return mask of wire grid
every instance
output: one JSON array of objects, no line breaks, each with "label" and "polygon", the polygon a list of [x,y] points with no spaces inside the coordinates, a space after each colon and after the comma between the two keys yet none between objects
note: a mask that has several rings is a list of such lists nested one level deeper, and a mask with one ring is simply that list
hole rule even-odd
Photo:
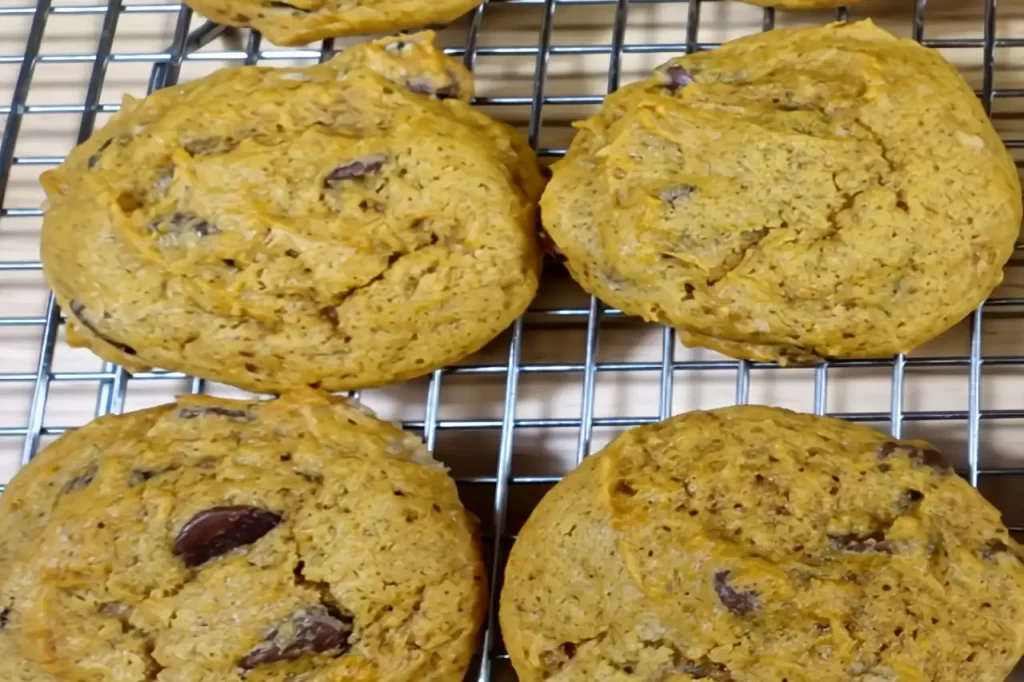
[{"label": "wire grid", "polygon": [[[480,653],[468,678],[483,682],[504,677],[509,667],[495,622],[495,607],[506,551],[516,535],[507,528],[510,496],[523,488],[553,486],[559,475],[513,475],[514,438],[524,429],[576,430],[572,459],[577,463],[591,452],[595,428],[621,429],[655,421],[672,415],[677,373],[694,370],[735,375],[734,403],[745,404],[750,398],[752,370],[779,370],[774,364],[736,361],[716,356],[680,360],[673,330],[660,329],[661,360],[602,362],[598,355],[601,327],[624,316],[591,297],[586,305],[533,308],[509,330],[501,362],[459,366],[434,372],[427,383],[422,419],[404,420],[403,427],[421,431],[428,447],[434,450],[443,431],[492,429],[498,432],[496,467],[492,475],[456,477],[461,486],[485,486],[490,492],[490,527],[485,529],[493,589],[491,608]],[[0,219],[39,218],[41,209],[8,205],[4,199],[13,167],[57,165],[62,157],[14,155],[20,128],[26,117],[49,114],[79,114],[78,143],[91,135],[99,113],[116,111],[119,106],[100,102],[108,65],[119,62],[151,63],[148,91],[177,84],[184,64],[191,60],[214,60],[250,64],[266,60],[325,60],[335,49],[332,39],[310,49],[264,49],[259,33],[247,31],[243,50],[202,51],[225,31],[208,21],[194,30],[191,10],[179,4],[124,4],[123,0],[109,0],[105,6],[59,5],[50,0],[39,0],[36,6],[0,7],[0,23],[7,17],[32,17],[23,54],[0,54],[0,63],[19,67],[11,104],[0,109],[7,118],[0,149]],[[545,105],[596,105],[601,95],[546,95],[551,58],[563,55],[596,55],[607,58],[607,92],[618,88],[624,55],[691,52],[717,47],[717,43],[700,41],[701,11],[713,2],[704,0],[489,0],[469,17],[463,45],[447,49],[473,69],[480,56],[526,55],[535,61],[530,95],[477,97],[476,104],[498,108],[528,106],[527,135],[542,159],[563,156],[563,146],[539,147]],[[860,422],[887,422],[894,436],[900,437],[909,422],[952,422],[966,431],[966,460],[960,472],[976,487],[983,477],[1024,475],[1024,466],[983,467],[980,459],[982,421],[1024,419],[1024,400],[1018,409],[982,409],[982,367],[1024,366],[1024,355],[983,355],[982,326],[985,310],[1024,307],[1024,297],[994,297],[970,317],[968,354],[828,362],[813,370],[813,411]],[[31,402],[24,425],[0,426],[0,438],[23,439],[22,466],[38,452],[42,440],[74,427],[43,424],[51,388],[65,382],[96,382],[95,415],[123,412],[129,382],[184,381],[193,394],[207,390],[206,382],[177,373],[155,370],[130,376],[121,368],[106,362],[97,372],[63,372],[53,370],[60,326],[65,322],[51,294],[40,317],[4,316],[4,274],[41,270],[39,261],[6,260],[0,252],[0,327],[33,327],[42,329],[37,365],[18,372],[0,372],[0,386],[31,384]],[[926,0],[915,0],[911,35],[930,47],[980,49],[982,58],[981,100],[989,113],[996,98],[1024,97],[1024,89],[994,87],[996,48],[1024,47],[1024,38],[996,36],[996,0],[984,0],[983,25],[977,37],[925,40]],[[599,374],[623,372],[657,376],[656,414],[645,416],[598,416],[595,412],[595,387]],[[967,410],[907,410],[904,405],[906,372],[913,367],[967,370]],[[523,418],[517,415],[521,377],[546,374],[582,377],[578,416]],[[829,412],[829,373],[841,368],[860,371],[880,368],[891,373],[888,409]],[[485,419],[442,419],[442,382],[461,375],[475,375],[504,383],[500,417]],[[34,71],[40,63],[92,63],[84,103],[32,104],[28,102]],[[550,321],[585,329],[583,361],[524,363],[522,353],[527,328]],[[542,12],[535,46],[481,44],[484,15],[496,5],[540,6]],[[562,44],[553,40],[557,9],[573,5],[611,6],[615,13],[609,41],[599,44]],[[168,14],[176,17],[172,42],[164,50],[148,53],[114,53],[113,47],[120,17],[129,14]],[[48,20],[55,15],[98,15],[103,19],[95,52],[85,54],[43,54],[41,49]],[[686,18],[683,42],[631,42],[626,40],[629,6],[665,4]],[[777,13],[764,9],[761,29],[773,29]],[[1024,138],[1005,140],[1010,149],[1024,149]],[[841,7],[835,17],[845,21],[851,14]]]}]

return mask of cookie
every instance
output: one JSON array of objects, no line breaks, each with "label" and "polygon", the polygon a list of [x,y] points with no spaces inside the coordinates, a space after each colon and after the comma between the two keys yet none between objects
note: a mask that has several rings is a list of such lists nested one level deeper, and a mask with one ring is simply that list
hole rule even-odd
[{"label": "cookie", "polygon": [[468,106],[473,86],[467,70],[433,46],[431,32],[378,40],[345,50],[328,63],[307,68],[234,68],[124,104],[110,122],[40,179],[49,199],[42,232],[43,271],[70,322],[69,340],[133,371],[160,366],[266,393],[311,384],[333,391],[367,387],[419,376],[475,352],[509,325],[527,307],[537,288],[540,266],[535,230],[537,201],[543,181],[525,137]]},{"label": "cookie", "polygon": [[370,682],[455,682],[463,680],[486,606],[485,581],[474,521],[461,506],[452,480],[418,440],[347,400],[306,391],[265,403],[195,397],[127,415],[102,418],[55,441],[14,478],[0,501],[0,678],[14,682],[297,682],[365,681]]},{"label": "cookie", "polygon": [[251,27],[259,31],[273,43],[284,46],[295,46],[326,38],[392,32],[451,22],[481,4],[481,0],[362,0],[355,2],[344,0],[293,0],[268,2],[264,0],[188,0],[188,4],[199,13],[221,24],[239,27]]},{"label": "cookie", "polygon": [[554,165],[552,179],[541,201],[543,223],[576,280],[587,290],[630,315],[674,326],[685,345],[707,347],[736,358],[802,364],[829,358],[865,358],[907,352],[959,322],[998,285],[1018,234],[1022,215],[1020,182],[1014,164],[969,86],[938,53],[864,22],[779,30],[735,40],[719,48],[671,60],[648,79],[612,94],[597,115],[581,124],[565,158]]},{"label": "cookie", "polygon": [[570,474],[545,496],[520,532],[507,565],[500,612],[503,637],[521,682],[670,682],[806,682],[814,680],[861,682],[1003,682],[1024,652],[1024,571],[1021,548],[1010,538],[998,512],[951,469],[928,443],[893,439],[868,428],[837,420],[763,407],[735,407],[705,412],[694,412],[625,433]]}]

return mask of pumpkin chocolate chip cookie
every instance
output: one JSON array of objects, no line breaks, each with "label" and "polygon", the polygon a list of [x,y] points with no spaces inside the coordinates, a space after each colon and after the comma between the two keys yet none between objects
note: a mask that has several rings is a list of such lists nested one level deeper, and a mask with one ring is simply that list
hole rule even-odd
[{"label": "pumpkin chocolate chip cookie", "polygon": [[581,124],[565,158],[553,166],[553,177],[541,201],[544,226],[567,261],[566,266],[585,289],[628,314],[675,326],[686,345],[707,347],[737,358],[807,364],[823,359],[883,356],[907,351],[948,329],[975,308],[1000,283],[1021,224],[1021,187],[1013,161],[963,77],[936,52],[897,38],[866,22],[767,32],[668,62],[649,78],[610,95],[599,114]]},{"label": "pumpkin chocolate chip cookie", "polygon": [[379,420],[352,402],[307,391],[264,403],[187,397],[174,404],[121,416],[107,416],[57,440],[16,476],[0,500],[0,676],[5,682],[338,682],[457,682],[463,680],[486,605],[485,583],[474,521],[460,505],[454,483],[415,437]]},{"label": "pumpkin chocolate chip cookie", "polygon": [[286,46],[300,45],[324,38],[394,32],[450,22],[463,15],[480,4],[481,0],[187,0],[187,4],[203,15],[221,24],[240,27],[251,27],[259,31],[275,44]]},{"label": "pumpkin chocolate chip cookie", "polygon": [[949,468],[940,455],[924,442],[895,440],[863,426],[766,407],[736,407],[684,415],[625,433],[566,477],[540,503],[519,534],[507,565],[500,614],[504,640],[521,682],[690,682],[695,680],[721,682],[1003,682],[1024,652],[1024,566],[1020,547],[1010,538],[998,511]]},{"label": "pumpkin chocolate chip cookie", "polygon": [[110,122],[41,179],[49,200],[42,233],[43,272],[70,320],[69,340],[133,371],[160,366],[266,393],[309,384],[337,391],[382,384],[421,375],[476,351],[504,329],[525,309],[536,291],[540,265],[535,232],[536,203],[543,181],[523,135],[471,108],[472,80],[461,64],[444,56],[425,33],[384,39],[352,47],[325,64],[304,68],[236,67],[126,104]]}]

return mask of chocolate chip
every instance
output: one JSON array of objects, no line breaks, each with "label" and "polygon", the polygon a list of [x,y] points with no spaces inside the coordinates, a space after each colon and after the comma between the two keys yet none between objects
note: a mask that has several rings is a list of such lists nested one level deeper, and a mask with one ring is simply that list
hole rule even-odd
[{"label": "chocolate chip", "polygon": [[319,309],[319,316],[326,321],[336,327],[339,323],[339,318],[337,308],[332,306],[327,306]]},{"label": "chocolate chip", "polygon": [[112,347],[128,355],[138,355],[135,349],[127,345],[112,339],[99,331],[97,327],[87,319],[85,315],[86,311],[85,306],[80,302],[72,299],[69,303],[69,308],[71,312],[75,317],[77,322],[93,334]]},{"label": "chocolate chip", "polygon": [[1003,554],[1010,551],[1010,546],[1000,540],[990,540],[981,552],[981,556],[986,559],[990,559],[997,554]]},{"label": "chocolate chip", "polygon": [[155,477],[178,469],[179,465],[172,465],[159,469],[154,470],[146,469],[133,469],[130,474],[128,483],[129,487],[134,487],[142,484]]},{"label": "chocolate chip", "polygon": [[407,89],[416,94],[431,95],[434,93],[434,88],[430,82],[422,79],[416,79],[408,82],[407,85]]},{"label": "chocolate chip", "polygon": [[252,416],[247,410],[241,409],[235,409],[218,406],[204,406],[200,407],[185,407],[180,409],[177,414],[178,417],[184,419],[194,419],[206,415],[218,416],[240,421],[252,421]]},{"label": "chocolate chip", "polygon": [[915,448],[915,451],[911,458],[915,462],[933,469],[941,473],[947,473],[952,469],[952,465],[944,455],[935,449],[927,448]]},{"label": "chocolate chip", "polygon": [[386,156],[377,154],[365,157],[347,162],[334,168],[325,178],[324,183],[325,187],[331,187],[336,183],[343,180],[359,178],[379,173],[387,159]]},{"label": "chocolate chip", "polygon": [[690,185],[682,184],[677,186],[671,187],[663,190],[659,193],[659,197],[665,202],[675,207],[696,192],[696,188]]},{"label": "chocolate chip", "polygon": [[87,167],[91,169],[97,164],[102,153],[111,145],[113,138],[110,138],[103,142],[99,148],[87,159]]},{"label": "chocolate chip", "polygon": [[90,466],[65,483],[61,491],[62,494],[83,490],[93,481],[97,471],[96,466]]},{"label": "chocolate chip", "polygon": [[680,89],[695,82],[690,72],[683,67],[678,65],[674,65],[667,68],[664,72],[666,79],[665,88],[674,93]]},{"label": "chocolate chip", "polygon": [[435,96],[439,99],[454,99],[458,98],[459,94],[457,86],[454,84],[450,84],[440,88],[435,92]]},{"label": "chocolate chip", "polygon": [[231,506],[229,507],[216,507],[199,512],[186,523],[175,538],[173,549],[174,554],[181,557],[188,566],[195,567],[236,548],[254,543],[276,527],[282,519],[280,515],[262,508],[246,506]]},{"label": "chocolate chip", "polygon": [[207,237],[219,233],[219,228],[194,214],[178,212],[167,216],[158,217],[149,222],[148,229],[150,233],[171,234],[182,234],[191,232],[200,237]]},{"label": "chocolate chip", "polygon": [[563,642],[560,646],[561,651],[568,659],[572,659],[575,655],[577,650],[577,646],[572,642]]},{"label": "chocolate chip", "polygon": [[988,542],[983,549],[981,555],[983,559],[990,561],[1003,554],[1010,554],[1024,565],[1024,559],[1006,543],[999,539],[993,539]]},{"label": "chocolate chip", "polygon": [[859,536],[855,534],[850,534],[838,536],[828,536],[830,548],[840,551],[855,553],[892,553],[892,546],[885,540],[883,532],[876,532],[867,536]]},{"label": "chocolate chip", "polygon": [[321,605],[317,605],[299,610],[269,630],[263,641],[256,645],[239,663],[239,667],[244,671],[275,662],[295,660],[306,654],[326,654],[336,657],[348,650],[348,638],[352,631],[351,619]]},{"label": "chocolate chip", "polygon": [[239,142],[231,138],[217,137],[209,137],[205,138],[197,138],[182,140],[181,145],[183,149],[193,156],[204,156],[219,153],[223,153],[231,151],[238,147]]},{"label": "chocolate chip", "polygon": [[708,657],[704,657],[699,660],[685,660],[678,666],[682,672],[698,680],[710,679],[719,682],[725,682],[733,680],[729,670],[725,665],[711,661]]},{"label": "chocolate chip", "polygon": [[913,465],[930,467],[940,473],[948,473],[951,468],[949,461],[939,452],[932,448],[890,441],[882,444],[876,449],[877,459],[883,460],[902,455],[907,457]]},{"label": "chocolate chip", "polygon": [[407,87],[411,92],[422,95],[433,96],[439,99],[449,99],[458,98],[459,94],[457,84],[452,83],[436,88],[428,79],[413,79],[407,82]]},{"label": "chocolate chip", "polygon": [[758,606],[757,593],[738,590],[729,584],[732,572],[728,570],[719,570],[714,575],[714,589],[722,604],[731,612],[736,615],[745,615],[755,610]]},{"label": "chocolate chip", "polygon": [[3,608],[0,612],[0,629],[6,628],[9,623],[10,612],[10,608]]}]

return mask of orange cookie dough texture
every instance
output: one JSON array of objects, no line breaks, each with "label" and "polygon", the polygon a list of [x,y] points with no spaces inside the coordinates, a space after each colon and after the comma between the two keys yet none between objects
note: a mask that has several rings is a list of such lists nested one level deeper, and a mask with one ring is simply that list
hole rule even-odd
[{"label": "orange cookie dough texture", "polygon": [[125,104],[109,123],[41,179],[49,201],[42,232],[43,272],[70,320],[69,340],[133,371],[159,366],[267,393],[307,384],[341,391],[416,377],[477,351],[523,312],[536,292],[540,266],[536,237],[536,206],[543,180],[523,135],[469,107],[472,85],[468,71],[434,47],[430,32],[369,42],[346,50],[327,63],[307,68],[235,68]]},{"label": "orange cookie dough texture", "polygon": [[481,0],[210,0],[188,0],[187,4],[201,14],[221,24],[239,27],[251,27],[259,31],[273,43],[284,46],[295,46],[330,37],[386,33],[451,22],[481,4]]},{"label": "orange cookie dough texture", "polygon": [[963,77],[936,52],[894,37],[867,21],[767,32],[668,62],[648,79],[611,94],[599,114],[581,124],[565,158],[553,166],[553,178],[541,202],[543,221],[572,275],[585,289],[629,314],[676,327],[684,344],[711,348],[736,358],[799,364],[830,358],[878,357],[907,351],[948,329],[981,303],[999,283],[1021,226],[1021,187],[1013,161]]},{"label": "orange cookie dough texture", "polygon": [[475,521],[460,505],[454,482],[415,437],[381,421],[355,403],[307,390],[268,402],[246,402],[197,397],[127,415],[102,418],[57,440],[16,476],[0,500],[0,680],[18,682],[461,682],[469,663],[486,606],[486,590]]},{"label": "orange cookie dough texture", "polygon": [[503,636],[520,682],[988,682],[1003,682],[1024,652],[1024,563],[997,510],[951,470],[926,442],[894,440],[864,426],[767,407],[734,407],[688,414],[629,431],[580,466],[546,495],[520,532],[509,559],[499,610]]}]

